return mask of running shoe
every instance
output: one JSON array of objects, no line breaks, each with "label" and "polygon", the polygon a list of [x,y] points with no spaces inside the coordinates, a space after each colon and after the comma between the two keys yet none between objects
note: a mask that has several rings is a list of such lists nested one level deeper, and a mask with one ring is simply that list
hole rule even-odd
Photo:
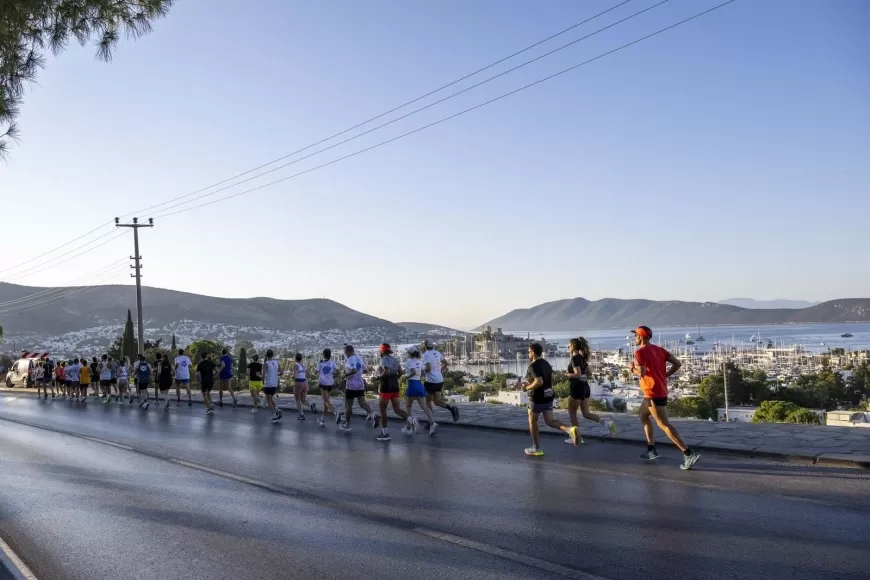
[{"label": "running shoe", "polygon": [[344,416],[344,412],[340,412],[335,415],[335,422],[340,425]]},{"label": "running shoe", "polygon": [[377,437],[377,441],[390,441],[391,437],[389,433],[385,433],[381,432]]},{"label": "running shoe", "polygon": [[412,417],[411,420],[411,426],[413,430],[413,433],[416,434],[419,432],[420,424],[419,426],[419,421],[416,417]]},{"label": "running shoe", "polygon": [[192,406],[192,401],[189,397],[188,402],[188,406]]},{"label": "running shoe", "polygon": [[351,431],[351,427],[348,423],[344,422],[339,425],[339,429],[346,432],[350,432]]},{"label": "running shoe", "polygon": [[146,401],[143,405],[142,409],[148,410],[150,406],[150,403]]},{"label": "running shoe", "polygon": [[401,431],[404,435],[411,435],[415,434],[413,429],[410,425],[406,425]]},{"label": "running shoe", "polygon": [[222,400],[218,402],[218,406],[222,408],[223,407],[223,403]]},{"label": "running shoe", "polygon": [[660,456],[657,451],[658,450],[653,449],[642,454],[640,456],[641,459],[649,461],[654,460],[659,458]]},{"label": "running shoe", "polygon": [[569,435],[571,439],[574,446],[578,446],[580,443],[580,437],[579,430],[577,426],[572,426],[569,430]]},{"label": "running shoe", "polygon": [[276,408],[276,413],[279,418],[279,419],[283,417],[283,413],[281,409],[280,408]]},{"label": "running shoe", "polygon": [[299,416],[298,414],[297,420],[301,420],[299,421],[305,420],[305,416],[301,414]]},{"label": "running shoe", "polygon": [[373,415],[373,419],[372,426],[375,429],[379,427],[380,425],[380,417],[377,415]]},{"label": "running shoe", "polygon": [[318,417],[317,422],[320,427],[325,427],[325,420],[324,422],[323,418],[319,418]]},{"label": "running shoe", "polygon": [[210,408],[205,411],[205,415],[213,415],[214,411],[213,408]]},{"label": "running shoe", "polygon": [[178,397],[176,402],[178,406],[179,404],[180,406],[181,402],[180,397],[179,399]]},{"label": "running shoe", "polygon": [[168,400],[164,406],[164,410],[168,412],[170,404]]},{"label": "running shoe", "polygon": [[525,449],[525,454],[529,456],[543,456],[544,454],[543,450],[540,448],[535,446],[531,446],[531,447]]},{"label": "running shoe", "polygon": [[317,413],[317,407],[315,403],[313,402],[311,402],[309,406],[311,410],[312,413]]},{"label": "running shoe", "polygon": [[449,410],[450,410],[452,416],[453,422],[457,422],[459,418],[459,412],[458,408],[455,404],[450,406]]},{"label": "running shoe", "polygon": [[237,408],[237,399],[234,399],[233,402],[233,408]]},{"label": "running shoe", "polygon": [[438,424],[434,422],[431,422],[429,428],[429,437],[434,436],[437,430],[438,426]]},{"label": "running shoe", "polygon": [[251,414],[257,414],[259,412],[259,408],[255,406],[254,406],[251,411]]},{"label": "running shoe", "polygon": [[[570,437],[566,439],[565,438],[564,443],[572,445],[574,445],[574,440]],[[583,445],[585,442],[582,436],[579,436],[579,445]]]},{"label": "running shoe", "polygon": [[273,423],[278,423],[281,419],[281,417],[280,416],[276,414],[269,420]]},{"label": "running shoe", "polygon": [[377,424],[374,413],[371,413],[366,416],[366,422],[372,422],[373,424]]},{"label": "running shoe", "polygon": [[605,424],[611,435],[612,436],[616,435],[618,431],[617,425],[616,425],[615,421],[611,420],[606,420]]},{"label": "running shoe", "polygon": [[691,470],[694,465],[700,458],[700,454],[693,452],[689,455],[684,455],[684,459],[682,464],[680,465],[680,469],[686,471]]}]

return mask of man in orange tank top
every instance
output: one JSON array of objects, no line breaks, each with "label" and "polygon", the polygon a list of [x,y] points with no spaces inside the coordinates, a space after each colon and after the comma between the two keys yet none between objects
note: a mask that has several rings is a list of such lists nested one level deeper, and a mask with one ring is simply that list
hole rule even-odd
[{"label": "man in orange tank top", "polygon": [[668,378],[680,370],[682,363],[667,350],[651,343],[652,333],[650,327],[640,326],[631,332],[635,334],[637,349],[629,371],[640,377],[640,386],[644,399],[639,413],[648,445],[647,452],[640,456],[645,460],[654,460],[660,458],[655,446],[652,424],[649,417],[653,417],[658,425],[685,456],[681,466],[681,470],[690,470],[701,456],[688,448],[679,435],[676,429],[669,421],[667,412]]}]

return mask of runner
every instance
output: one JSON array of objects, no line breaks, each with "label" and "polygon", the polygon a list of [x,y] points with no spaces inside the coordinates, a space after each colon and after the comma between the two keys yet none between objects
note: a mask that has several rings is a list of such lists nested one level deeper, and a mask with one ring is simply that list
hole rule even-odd
[{"label": "runner", "polygon": [[203,397],[203,401],[206,406],[206,415],[213,415],[214,411],[214,406],[211,399],[211,392],[214,386],[214,372],[217,366],[214,362],[210,360],[208,352],[204,352],[201,356],[202,359],[196,368],[196,375],[200,388]]},{"label": "runner", "polygon": [[426,402],[426,392],[422,382],[423,366],[419,350],[416,346],[412,346],[407,349],[410,358],[406,362],[405,368],[407,379],[405,409],[408,416],[408,425],[401,431],[408,435],[417,433],[419,429],[419,422],[412,414],[413,402],[417,402],[429,421],[429,436],[434,435],[438,426],[434,419],[434,415]]},{"label": "runner", "polygon": [[99,364],[97,357],[93,356],[91,361],[89,365],[90,382],[90,386],[93,392],[93,396],[96,397],[99,395]]},{"label": "runner", "polygon": [[129,388],[129,379],[131,372],[130,362],[129,357],[124,356],[119,363],[117,368],[118,388],[118,398],[119,404],[123,405],[125,396],[129,396],[129,404],[132,404],[132,392]]},{"label": "runner", "polygon": [[98,364],[98,371],[100,383],[100,390],[102,395],[103,403],[108,403],[111,383],[111,376],[112,374],[108,355],[102,354],[101,360]]},{"label": "runner", "polygon": [[335,412],[331,402],[331,392],[334,387],[335,382],[334,375],[336,368],[335,362],[331,360],[331,350],[327,348],[322,352],[322,360],[317,364],[318,381],[318,385],[321,391],[322,399],[324,408],[322,417],[317,420],[321,427],[325,426],[325,416],[330,413],[336,416],[336,420],[338,423],[338,416]]},{"label": "runner", "polygon": [[117,390],[117,374],[118,364],[113,360],[111,356],[108,356],[108,363],[110,371],[110,384],[108,390],[108,394],[106,402],[111,402],[112,398],[115,394]]},{"label": "runner", "polygon": [[79,386],[81,369],[80,359],[77,358],[73,360],[69,370],[70,379],[68,385],[69,398],[78,401]]},{"label": "runner", "polygon": [[346,360],[345,365],[345,412],[339,415],[339,420],[343,416],[344,420],[339,428],[344,431],[351,431],[351,421],[354,399],[358,402],[361,408],[367,413],[366,421],[372,423],[376,428],[375,416],[365,397],[365,384],[362,376],[366,369],[365,365],[358,355],[354,354],[354,347],[350,345],[345,345]]},{"label": "runner", "polygon": [[189,357],[185,355],[184,349],[178,349],[178,355],[175,359],[175,368],[176,388],[177,404],[180,404],[180,386],[184,384],[188,399],[188,406],[192,406],[192,402],[190,386],[190,374],[192,363]]},{"label": "runner", "polygon": [[237,397],[232,385],[233,359],[229,354],[227,349],[222,349],[220,361],[219,380],[219,398],[218,405],[223,408],[223,394],[224,390],[228,390],[233,400],[233,408],[237,407]]},{"label": "runner", "polygon": [[90,369],[87,363],[87,359],[82,357],[80,367],[80,373],[78,389],[78,393],[81,398],[81,403],[86,403],[90,381]]},{"label": "runner", "polygon": [[[591,395],[591,390],[588,381],[588,361],[591,355],[589,345],[584,337],[570,339],[568,348],[569,354],[569,361],[566,374],[569,380],[570,390],[570,397],[568,403],[569,416],[572,426],[577,427],[579,432],[579,424],[576,411],[580,408],[583,417],[607,427],[612,436],[617,432],[615,421],[602,419],[599,415],[589,412],[589,399]],[[574,444],[573,439],[569,437],[564,442]],[[579,443],[583,443],[582,435]]]},{"label": "runner", "polygon": [[[58,361],[55,371],[55,380],[57,389],[59,393],[63,396],[65,384],[65,361]],[[55,397],[53,392],[52,399],[56,398]]]},{"label": "runner", "polygon": [[[263,371],[264,373],[264,381],[263,392],[266,397],[266,401],[270,409],[273,413],[271,420],[272,424],[280,421],[282,417],[282,411],[277,408],[277,404],[275,400],[275,396],[277,392],[279,383],[279,362],[275,360],[273,350],[267,350]],[[303,418],[305,416],[299,415]]]},{"label": "runner", "polygon": [[33,370],[33,380],[36,385],[37,391],[37,399],[39,396],[41,391],[45,392],[45,396],[47,399],[47,392],[45,388],[46,383],[45,376],[45,371],[44,362],[38,362]]},{"label": "runner", "polygon": [[[170,405],[169,392],[173,382],[174,370],[168,354],[158,354],[158,358],[157,362],[158,366],[157,375],[158,373],[158,385],[159,393],[163,395],[165,402],[164,411],[168,410]],[[155,394],[155,403],[159,405],[159,396],[157,392]],[[147,409],[148,407],[147,401],[144,407]]]},{"label": "runner", "polygon": [[[137,361],[134,367],[136,381],[137,393],[139,400],[139,407],[146,410],[150,407],[148,389],[152,373],[152,366],[145,360],[145,355],[140,353]],[[167,387],[167,391],[171,383],[171,377]],[[159,353],[157,361],[161,360]],[[132,397],[131,402],[132,405]]]},{"label": "runner", "polygon": [[647,452],[640,456],[645,460],[654,460],[660,458],[655,446],[653,430],[650,417],[654,418],[659,427],[683,453],[684,459],[680,467],[683,470],[690,470],[701,456],[694,452],[683,442],[674,426],[670,424],[667,412],[668,378],[680,370],[681,362],[665,349],[650,343],[653,333],[649,327],[640,326],[633,331],[638,348],[629,370],[640,377],[640,387],[644,397],[639,413],[647,442]]},{"label": "runner", "polygon": [[[295,356],[294,373],[294,396],[299,414],[297,420],[305,420],[304,411],[304,407],[308,405],[307,400],[307,396],[309,389],[306,368],[303,362],[303,355],[297,352]],[[313,413],[316,413],[316,405],[312,402],[309,407]]]},{"label": "runner", "polygon": [[56,377],[56,362],[50,358],[46,360],[44,370],[44,378],[45,378],[43,386],[44,399],[48,398],[47,388],[51,388],[52,399],[56,398],[54,388]]},{"label": "runner", "polygon": [[548,426],[562,431],[570,435],[573,444],[578,446],[580,440],[578,428],[574,426],[568,427],[553,418],[553,403],[555,394],[552,383],[552,368],[548,362],[542,358],[543,354],[543,347],[538,343],[532,343],[529,347],[528,354],[530,362],[527,373],[529,381],[518,386],[529,393],[529,426],[533,442],[532,446],[525,449],[526,455],[540,456],[544,454],[540,446],[538,420],[540,415],[543,414],[545,422]]},{"label": "runner", "polygon": [[249,376],[249,388],[253,406],[251,413],[255,414],[259,412],[260,402],[260,393],[263,388],[263,364],[259,362],[259,354],[253,354],[252,358],[252,362],[247,365]]},{"label": "runner", "polygon": [[400,407],[400,387],[399,378],[402,372],[401,365],[398,359],[392,355],[390,344],[382,343],[380,349],[379,378],[380,382],[379,393],[379,402],[381,433],[376,437],[380,441],[390,441],[391,437],[388,431],[387,406],[391,402],[394,413],[408,422],[410,416]]},{"label": "runner", "polygon": [[444,402],[442,398],[443,382],[443,373],[447,368],[447,364],[442,354],[438,351],[434,349],[434,344],[425,339],[423,345],[425,349],[422,359],[424,365],[425,377],[425,388],[427,395],[427,404],[434,417],[434,412],[433,403],[438,406],[444,408],[450,412],[454,422],[458,421],[459,416],[459,412],[457,407]]}]

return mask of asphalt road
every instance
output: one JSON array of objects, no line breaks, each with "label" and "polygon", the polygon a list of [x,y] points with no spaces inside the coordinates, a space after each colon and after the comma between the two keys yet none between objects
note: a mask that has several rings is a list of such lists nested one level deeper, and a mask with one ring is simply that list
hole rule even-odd
[{"label": "asphalt road", "polygon": [[172,405],[170,412],[89,403],[86,407],[62,401],[38,401],[31,395],[2,395],[0,401],[0,534],[42,579],[350,578],[460,578],[464,579],[577,578],[582,580],[675,579],[824,579],[869,577],[870,479],[865,471],[746,460],[728,455],[705,454],[693,472],[680,472],[678,453],[662,447],[663,459],[650,464],[637,459],[643,448],[619,443],[591,443],[575,449],[556,437],[544,437],[545,458],[528,458],[521,452],[529,441],[522,435],[445,426],[435,438],[403,436],[395,423],[390,444],[376,441],[374,430],[357,420],[350,435],[287,415],[282,424],[270,425],[268,414],[251,415],[248,409],[219,408],[213,417],[202,416],[203,408]]}]

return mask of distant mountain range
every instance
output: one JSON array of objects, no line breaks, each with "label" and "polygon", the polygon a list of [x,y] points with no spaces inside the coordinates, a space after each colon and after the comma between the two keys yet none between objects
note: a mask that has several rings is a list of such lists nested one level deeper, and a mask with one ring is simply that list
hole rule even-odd
[{"label": "distant mountain range", "polygon": [[[237,299],[213,297],[144,286],[143,293],[145,317],[151,325],[162,326],[182,320],[200,321],[221,324],[301,331],[379,327],[391,330],[400,330],[394,323],[359,312],[334,301],[325,299],[281,300],[270,298],[251,298]],[[0,282],[0,324],[6,333],[62,333],[125,322],[127,309],[137,312],[135,287],[115,285],[89,287],[80,291],[22,286]]]},{"label": "distant mountain range", "polygon": [[810,307],[819,304],[819,302],[800,300],[777,299],[773,300],[758,300],[750,298],[732,298],[717,302],[720,304],[730,305],[748,309],[801,309]]},{"label": "distant mountain range", "polygon": [[574,298],[545,303],[531,308],[514,310],[485,324],[509,330],[536,331],[569,331],[589,329],[632,328],[642,324],[650,326],[681,326],[792,323],[828,323],[862,321],[870,321],[870,299],[843,299],[824,302],[804,309],[752,309],[711,302],[656,301],[639,299],[606,299],[591,301],[581,298]]}]

